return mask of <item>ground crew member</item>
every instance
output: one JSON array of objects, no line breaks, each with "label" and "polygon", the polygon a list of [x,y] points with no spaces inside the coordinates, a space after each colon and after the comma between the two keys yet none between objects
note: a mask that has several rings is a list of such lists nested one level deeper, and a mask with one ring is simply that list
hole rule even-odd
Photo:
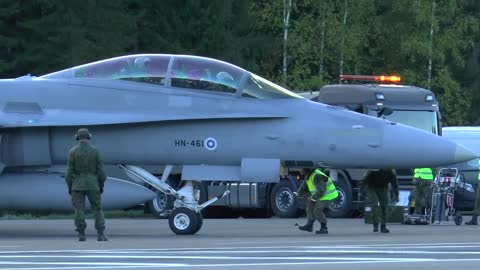
[{"label": "ground crew member", "polygon": [[427,197],[430,191],[434,178],[433,173],[431,168],[414,168],[414,175],[413,184],[415,187],[415,206],[414,210],[415,214],[424,214],[427,203]]},{"label": "ground crew member", "polygon": [[478,184],[476,192],[476,197],[474,209],[473,213],[472,218],[470,221],[465,223],[467,225],[478,225],[478,221],[477,220],[480,213],[480,158],[478,161],[479,170],[477,178],[478,182]]},{"label": "ground crew member", "polygon": [[92,136],[88,129],[82,128],[77,131],[75,138],[79,143],[70,150],[67,166],[66,177],[68,188],[72,203],[75,209],[75,218],[74,223],[79,236],[79,241],[86,241],[85,231],[86,227],[85,216],[85,196],[89,201],[95,217],[95,227],[98,233],[97,241],[105,241],[109,240],[104,236],[105,224],[101,201],[101,193],[103,193],[104,184],[106,180],[106,176],[101,158],[98,151],[89,141]]},{"label": "ground crew member", "polygon": [[379,170],[372,170],[368,172],[365,178],[361,183],[362,187],[367,189],[368,200],[369,204],[372,209],[373,228],[373,232],[378,232],[378,222],[380,221],[381,225],[380,230],[383,233],[389,233],[389,231],[386,227],[387,219],[388,193],[388,184],[390,183],[392,187],[394,195],[393,201],[398,202],[399,196],[399,188],[396,171],[389,169],[381,169]]},{"label": "ground crew member", "polygon": [[307,215],[307,224],[303,226],[299,226],[299,229],[305,231],[312,232],[314,221],[317,220],[320,222],[321,226],[320,230],[316,231],[316,234],[328,234],[327,221],[324,211],[327,208],[331,201],[338,197],[338,193],[333,183],[329,177],[319,169],[315,169],[312,174],[312,169],[308,168],[304,168],[302,171],[305,180],[296,192],[296,197],[301,197],[308,194],[306,209]]}]

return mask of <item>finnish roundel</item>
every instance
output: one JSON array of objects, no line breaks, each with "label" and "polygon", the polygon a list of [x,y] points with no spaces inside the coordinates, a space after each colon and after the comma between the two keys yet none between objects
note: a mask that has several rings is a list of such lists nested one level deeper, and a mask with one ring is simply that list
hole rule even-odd
[{"label": "finnish roundel", "polygon": [[217,141],[213,138],[209,137],[210,138],[205,139],[204,144],[205,148],[208,150],[212,151],[216,149],[217,145]]}]

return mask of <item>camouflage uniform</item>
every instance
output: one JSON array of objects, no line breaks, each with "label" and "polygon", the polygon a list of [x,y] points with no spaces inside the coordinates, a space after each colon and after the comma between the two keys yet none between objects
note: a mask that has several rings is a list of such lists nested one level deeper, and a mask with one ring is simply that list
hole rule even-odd
[{"label": "camouflage uniform", "polygon": [[478,216],[480,213],[480,159],[477,161],[478,163],[479,170],[477,176],[478,184],[476,192],[476,196],[474,208],[472,218],[472,219],[464,224],[469,225],[478,225]]},{"label": "camouflage uniform", "polygon": [[[478,225],[478,216],[480,213],[480,181],[476,192],[476,198],[473,212],[472,219],[468,222],[464,223],[467,225]],[[480,179],[480,176],[479,177]]]},{"label": "camouflage uniform", "polygon": [[[415,203],[414,210],[415,214],[424,214],[428,203],[429,197],[430,192],[432,187],[434,177],[432,169],[428,168],[416,168],[414,171],[414,178],[412,182],[414,186]],[[425,174],[418,171],[419,170],[428,170],[429,172]]]},{"label": "camouflage uniform", "polygon": [[[325,201],[317,200],[325,193],[327,185],[327,178],[319,174],[315,175],[314,180],[313,179],[316,190],[316,193],[311,196],[310,192],[307,185],[307,179],[312,173],[309,169],[308,172],[305,176],[305,181],[303,181],[301,185],[297,191],[297,196],[300,197],[307,195],[308,197],[306,205],[307,224],[299,227],[299,229],[311,232],[313,229],[313,224],[316,219],[321,223],[322,229],[316,233],[323,233],[326,229],[327,220],[324,212],[325,208],[327,208],[331,201]],[[315,201],[309,199],[314,197]]]},{"label": "camouflage uniform", "polygon": [[474,209],[474,213],[477,217],[480,213],[480,183],[478,187],[477,186],[476,197]]},{"label": "camouflage uniform", "polygon": [[372,213],[374,233],[378,231],[378,223],[380,220],[381,226],[381,232],[386,233],[390,231],[386,228],[387,218],[388,194],[388,184],[390,183],[393,189],[395,196],[395,201],[398,201],[399,195],[399,188],[398,183],[397,176],[394,170],[382,169],[378,171],[369,171],[364,179],[361,184],[363,187],[361,188],[367,188],[368,201],[369,205],[372,209]]},{"label": "camouflage uniform", "polygon": [[79,241],[85,241],[85,230],[87,225],[85,221],[85,196],[89,201],[95,217],[95,227],[98,232],[98,240],[103,242],[107,240],[103,233],[105,229],[105,223],[101,201],[101,195],[106,180],[106,176],[101,158],[97,149],[87,141],[92,136],[87,129],[79,129],[75,138],[80,141],[77,146],[73,147],[70,151],[67,165],[66,180],[71,198],[72,203],[75,209],[75,222],[76,230],[79,234]]},{"label": "camouflage uniform", "polygon": [[[326,223],[327,221],[326,217],[324,213],[324,208],[328,207],[330,201],[317,201],[307,200],[306,208],[307,220],[317,220],[321,223]],[[317,194],[313,195],[312,194],[312,198],[319,198],[325,192],[326,188],[326,181],[323,176],[317,175],[314,179],[314,183],[317,190]],[[306,195],[311,195],[306,184],[306,181],[304,181],[297,191],[299,197]]]},{"label": "camouflage uniform", "polygon": [[415,214],[424,214],[425,209],[427,205],[428,196],[430,192],[432,184],[432,183],[427,181],[421,180],[416,180],[419,181],[414,184],[415,200],[415,205],[414,210]]}]

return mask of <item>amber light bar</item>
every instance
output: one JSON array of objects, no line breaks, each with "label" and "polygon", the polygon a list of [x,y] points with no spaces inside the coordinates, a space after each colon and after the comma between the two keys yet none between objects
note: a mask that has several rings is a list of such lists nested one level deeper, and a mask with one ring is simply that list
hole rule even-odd
[{"label": "amber light bar", "polygon": [[359,75],[340,75],[340,80],[345,81],[370,81],[389,82],[398,82],[402,79],[398,76],[387,76],[383,75],[379,76]]}]

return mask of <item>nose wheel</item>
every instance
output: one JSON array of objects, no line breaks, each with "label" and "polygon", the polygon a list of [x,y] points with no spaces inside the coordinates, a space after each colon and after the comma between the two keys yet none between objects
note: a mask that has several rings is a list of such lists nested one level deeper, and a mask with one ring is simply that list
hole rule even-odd
[{"label": "nose wheel", "polygon": [[203,217],[201,213],[201,210],[207,207],[230,193],[231,191],[227,190],[215,197],[199,205],[199,194],[195,191],[193,183],[191,180],[187,181],[183,187],[178,190],[176,190],[166,182],[166,181],[174,165],[167,165],[161,179],[159,179],[147,171],[139,167],[119,164],[119,165],[131,179],[138,183],[146,183],[166,195],[175,197],[175,201],[173,203],[175,208],[168,218],[169,220],[169,227],[176,235],[187,235],[197,233],[201,228],[203,224]]},{"label": "nose wheel", "polygon": [[181,235],[185,235],[194,234],[199,231],[203,223],[203,218],[201,213],[196,213],[192,210],[186,207],[179,207],[174,210],[169,217],[169,225],[171,230],[176,234]]}]

